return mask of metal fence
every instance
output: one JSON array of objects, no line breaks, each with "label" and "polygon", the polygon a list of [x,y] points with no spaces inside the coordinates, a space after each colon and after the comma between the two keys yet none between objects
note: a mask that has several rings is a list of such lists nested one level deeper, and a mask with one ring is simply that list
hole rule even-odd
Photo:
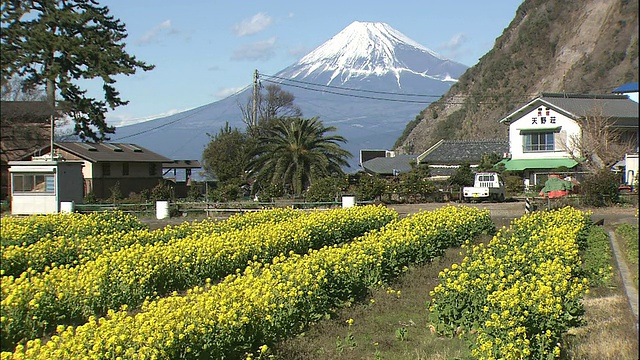
[{"label": "metal fence", "polygon": [[[183,201],[169,202],[169,212],[171,216],[186,216],[190,214],[211,216],[218,214],[241,213],[276,208],[282,208],[287,207],[297,209],[328,209],[342,206],[342,202],[306,202],[283,200],[278,200],[273,202],[256,202],[252,201],[240,202],[189,202]],[[85,213],[117,210],[142,216],[154,216],[156,209],[156,202],[147,202],[143,203],[81,204],[75,204],[75,211]],[[357,202],[357,205],[363,205],[373,203],[368,201]]]}]

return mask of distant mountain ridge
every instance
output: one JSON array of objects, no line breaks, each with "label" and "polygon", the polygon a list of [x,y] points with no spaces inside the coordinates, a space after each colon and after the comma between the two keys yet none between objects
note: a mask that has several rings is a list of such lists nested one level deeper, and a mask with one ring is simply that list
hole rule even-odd
[{"label": "distant mountain ridge", "polygon": [[[283,90],[294,94],[296,105],[300,107],[305,118],[319,117],[325,125],[335,126],[338,134],[343,136],[349,141],[344,147],[353,154],[348,171],[358,171],[359,150],[363,148],[390,148],[401,134],[407,122],[413,119],[427,103],[436,99],[447,91],[468,68],[464,65],[447,59],[417,43],[385,23],[365,22],[356,21],[292,65],[272,76],[264,79],[280,85]],[[135,143],[167,157],[175,159],[201,159],[202,152],[210,139],[206,134],[215,134],[228,122],[230,126],[245,129],[240,108],[251,98],[251,88],[241,93],[188,111],[141,123],[117,128],[112,141]],[[416,101],[416,93],[430,95]],[[292,81],[302,82],[305,86],[296,86]],[[364,94],[353,90],[373,92]]]}]

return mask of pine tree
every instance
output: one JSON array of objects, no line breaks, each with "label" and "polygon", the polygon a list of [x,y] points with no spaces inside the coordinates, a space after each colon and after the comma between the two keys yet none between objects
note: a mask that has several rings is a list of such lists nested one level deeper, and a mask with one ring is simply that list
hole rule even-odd
[{"label": "pine tree", "polygon": [[[62,99],[58,107],[75,121],[74,132],[82,138],[98,141],[108,139],[105,135],[115,132],[115,128],[106,124],[105,115],[108,107],[112,109],[127,104],[116,89],[114,76],[119,74],[132,75],[139,68],[147,72],[155,67],[138,60],[126,52],[124,40],[127,36],[125,25],[111,15],[107,6],[99,6],[96,0],[48,0],[14,1],[2,1],[1,10],[2,29],[0,53],[3,79],[8,79],[15,75],[22,76],[31,84],[45,86],[48,99],[55,105],[55,97]],[[89,98],[77,81],[100,78],[103,83],[104,99]]]}]

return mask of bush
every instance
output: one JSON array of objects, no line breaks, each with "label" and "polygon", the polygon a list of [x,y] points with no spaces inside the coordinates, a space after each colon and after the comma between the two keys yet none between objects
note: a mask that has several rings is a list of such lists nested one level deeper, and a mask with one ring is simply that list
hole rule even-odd
[{"label": "bush", "polygon": [[109,201],[115,204],[119,202],[118,201],[122,199],[123,197],[120,186],[120,182],[118,180],[113,186],[109,188],[110,194]]},{"label": "bush", "polygon": [[155,201],[159,201],[157,200],[164,201],[173,200],[175,197],[174,190],[166,181],[160,180],[158,184],[152,189],[151,194],[151,198]]},{"label": "bush", "polygon": [[239,180],[234,179],[227,182],[221,184],[217,187],[210,190],[207,196],[210,200],[218,202],[226,202],[236,200],[241,196],[241,184]]},{"label": "bush", "polygon": [[590,175],[585,179],[581,185],[581,192],[584,197],[584,201],[586,206],[602,207],[609,206],[618,202],[619,202],[619,196],[618,187],[619,181],[616,175],[610,171],[606,170],[601,170],[596,173]]},{"label": "bush", "polygon": [[507,175],[503,177],[505,185],[505,189],[506,193],[512,196],[516,194],[521,194],[524,190],[524,184],[522,176],[512,175]]},{"label": "bush", "polygon": [[256,192],[257,198],[258,196],[258,201],[263,202],[271,202],[274,198],[278,198],[284,196],[284,192],[282,184],[274,184],[272,183]]},{"label": "bush", "polygon": [[95,204],[97,203],[97,199],[94,193],[92,192],[88,192],[84,197],[84,203],[87,204]]},{"label": "bush", "polygon": [[375,175],[371,176],[367,175],[360,176],[356,189],[356,197],[362,201],[372,201],[377,199],[381,197],[384,193],[387,187],[387,181]]},{"label": "bush", "polygon": [[306,201],[317,202],[331,202],[336,201],[347,186],[347,182],[343,179],[331,177],[319,179],[313,182],[308,189],[305,195]]},{"label": "bush", "polygon": [[473,186],[475,176],[473,171],[470,167],[469,163],[464,163],[457,168],[454,174],[449,177],[449,182],[451,186],[458,187]]},{"label": "bush", "polygon": [[196,201],[200,199],[202,195],[201,194],[200,187],[196,185],[190,185],[188,188],[187,196],[188,200],[192,201]]}]

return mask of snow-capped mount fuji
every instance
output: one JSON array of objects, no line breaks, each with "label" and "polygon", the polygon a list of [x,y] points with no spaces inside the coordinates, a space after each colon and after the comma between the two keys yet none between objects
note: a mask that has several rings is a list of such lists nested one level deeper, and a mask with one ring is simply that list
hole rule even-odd
[{"label": "snow-capped mount fuji", "polygon": [[[279,84],[282,89],[295,95],[294,103],[301,109],[304,118],[319,117],[326,126],[335,126],[338,135],[345,137],[348,142],[342,146],[353,154],[348,172],[359,171],[359,149],[390,149],[402,133],[407,123],[412,120],[432,101],[436,100],[447,91],[460,75],[466,71],[466,66],[447,59],[410,39],[387,24],[375,22],[353,22],[338,34],[315,49],[295,63],[272,76],[261,76],[261,80]],[[166,117],[117,128],[111,141],[135,143],[172,159],[201,159],[203,150],[211,139],[206,134],[216,134],[228,122],[231,127],[245,129],[239,104],[246,104],[251,96],[251,88],[243,92],[200,107]],[[415,94],[425,94],[421,99]]]},{"label": "snow-capped mount fuji", "polygon": [[406,36],[385,23],[377,22],[363,22],[355,21],[332,38],[309,53],[293,65],[281,72],[278,76],[303,81],[309,81],[326,85],[343,86],[347,84],[357,88],[360,82],[362,87],[371,87],[371,80],[375,78],[383,79],[391,77],[395,80],[395,88],[386,80],[384,90],[391,92],[413,90],[419,91],[424,94],[424,79],[439,81],[449,85],[466,70],[466,66],[449,60]]}]

